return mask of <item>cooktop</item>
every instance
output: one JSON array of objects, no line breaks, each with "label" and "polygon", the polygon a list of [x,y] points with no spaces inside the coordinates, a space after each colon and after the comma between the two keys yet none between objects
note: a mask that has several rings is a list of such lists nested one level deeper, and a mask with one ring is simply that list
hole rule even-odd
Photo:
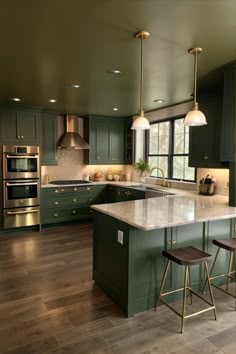
[{"label": "cooktop", "polygon": [[56,180],[54,181],[50,181],[49,184],[65,185],[76,184],[83,184],[90,183],[92,182],[81,180]]}]

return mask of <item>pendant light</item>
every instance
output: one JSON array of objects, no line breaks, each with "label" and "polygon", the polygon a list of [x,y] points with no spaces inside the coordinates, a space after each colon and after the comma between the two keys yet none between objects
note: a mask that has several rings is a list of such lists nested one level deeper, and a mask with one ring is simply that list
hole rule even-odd
[{"label": "pendant light", "polygon": [[207,124],[205,116],[202,112],[198,110],[198,104],[196,99],[197,79],[197,55],[201,53],[202,52],[202,48],[192,48],[188,50],[188,54],[189,53],[194,55],[194,99],[193,106],[192,110],[188,112],[186,116],[184,121],[184,125],[189,126],[198,126],[205,125]]},{"label": "pendant light", "polygon": [[150,35],[151,34],[145,31],[141,31],[134,34],[134,37],[141,40],[141,73],[140,92],[140,110],[139,115],[134,121],[132,125],[131,129],[136,130],[145,130],[150,129],[150,125],[148,119],[144,117],[144,112],[142,107],[143,101],[143,39],[145,39],[149,37]]}]

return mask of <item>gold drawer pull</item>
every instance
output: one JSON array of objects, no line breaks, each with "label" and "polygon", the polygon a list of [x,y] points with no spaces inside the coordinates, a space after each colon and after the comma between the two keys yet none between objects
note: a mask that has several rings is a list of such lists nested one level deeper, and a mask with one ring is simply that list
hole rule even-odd
[{"label": "gold drawer pull", "polygon": [[89,202],[90,202],[94,199],[91,198],[89,198]]},{"label": "gold drawer pull", "polygon": [[57,217],[59,215],[56,213],[55,212],[54,217]]},{"label": "gold drawer pull", "polygon": [[88,192],[91,188],[89,187],[87,187]]},{"label": "gold drawer pull", "polygon": [[55,204],[53,205],[58,205],[60,203],[57,201],[53,203]]},{"label": "gold drawer pull", "polygon": [[77,191],[77,188],[73,188],[74,191]]},{"label": "gold drawer pull", "polygon": [[64,192],[64,189],[61,189],[61,192]]},{"label": "gold drawer pull", "polygon": [[74,210],[73,209],[72,214],[76,214],[76,211]]},{"label": "gold drawer pull", "polygon": [[73,202],[77,202],[77,199],[75,198],[72,199]]},{"label": "gold drawer pull", "polygon": [[57,193],[59,193],[59,190],[56,189],[54,192]]}]

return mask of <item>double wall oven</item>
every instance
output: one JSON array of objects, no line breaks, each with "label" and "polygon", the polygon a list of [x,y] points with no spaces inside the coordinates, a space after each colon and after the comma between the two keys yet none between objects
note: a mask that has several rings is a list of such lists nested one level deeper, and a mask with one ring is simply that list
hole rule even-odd
[{"label": "double wall oven", "polygon": [[18,227],[36,225],[40,224],[40,171],[39,148],[38,146],[21,146],[3,145],[2,150],[3,192],[3,202],[2,200],[3,208],[3,229]]}]

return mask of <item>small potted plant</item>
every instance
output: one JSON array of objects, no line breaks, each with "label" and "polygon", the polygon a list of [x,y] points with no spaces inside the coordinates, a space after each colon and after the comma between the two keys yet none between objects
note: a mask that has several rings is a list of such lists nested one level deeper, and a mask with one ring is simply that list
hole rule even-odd
[{"label": "small potted plant", "polygon": [[140,177],[141,181],[145,181],[144,177],[146,176],[150,169],[150,165],[142,159],[139,159],[133,166],[136,170],[140,172]]}]

